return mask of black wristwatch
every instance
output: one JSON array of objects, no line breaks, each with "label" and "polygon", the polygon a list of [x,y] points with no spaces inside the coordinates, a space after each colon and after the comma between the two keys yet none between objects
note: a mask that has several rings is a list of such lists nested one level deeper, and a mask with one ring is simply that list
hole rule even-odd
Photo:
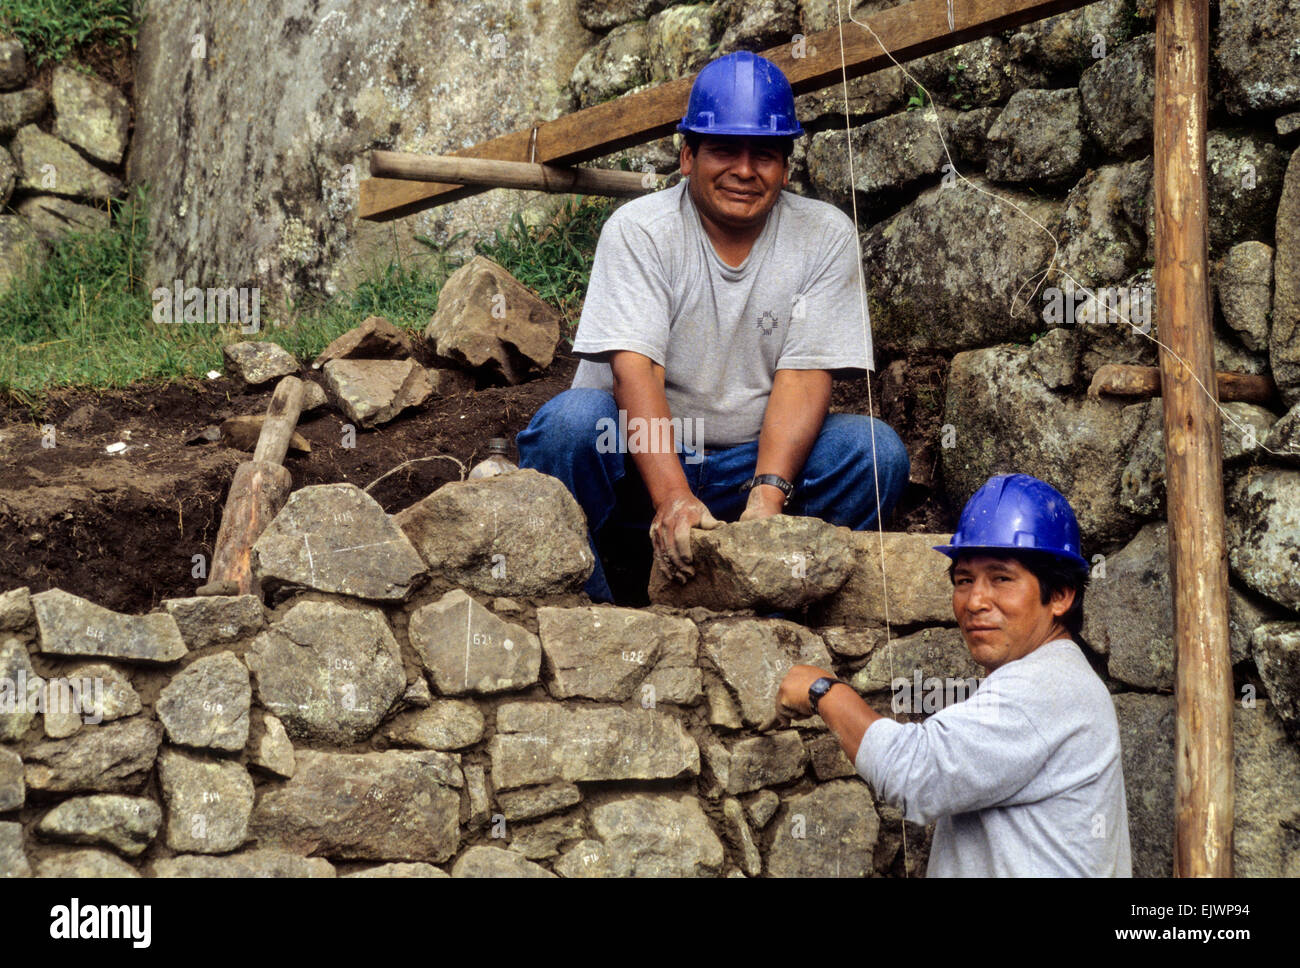
[{"label": "black wristwatch", "polygon": [[810,685],[808,694],[810,705],[814,714],[818,714],[818,703],[835,684],[849,684],[840,679],[821,677],[816,680]]},{"label": "black wristwatch", "polygon": [[762,474],[754,477],[742,484],[740,490],[744,492],[749,490],[756,486],[764,484],[775,486],[782,491],[788,503],[794,489],[793,484],[776,474]]}]

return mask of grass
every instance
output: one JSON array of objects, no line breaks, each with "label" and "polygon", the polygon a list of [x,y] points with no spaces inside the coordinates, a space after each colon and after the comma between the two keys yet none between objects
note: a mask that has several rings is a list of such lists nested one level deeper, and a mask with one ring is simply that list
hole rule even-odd
[{"label": "grass", "polygon": [[29,63],[35,67],[64,60],[76,50],[92,43],[111,48],[133,44],[138,27],[133,12],[133,0],[0,0],[0,35],[9,34],[17,37],[23,44]]},{"label": "grass", "polygon": [[[148,249],[147,194],[139,189],[124,203],[114,203],[114,225],[101,233],[70,235],[55,245],[45,265],[31,269],[0,298],[0,392],[7,391],[35,413],[49,390],[58,387],[120,388],[135,383],[167,382],[224,370],[221,347],[244,338],[276,342],[301,360],[310,360],[333,339],[371,315],[380,315],[409,330],[422,331],[436,308],[439,290],[459,262],[447,254],[447,247],[422,238],[428,257],[390,262],[347,292],[273,310],[262,300],[260,333],[245,335],[235,326],[155,323],[155,304],[142,276]],[[498,262],[562,313],[570,331],[585,292],[599,232],[612,208],[607,200],[576,199],[542,226],[527,226],[518,216],[475,249]]]}]

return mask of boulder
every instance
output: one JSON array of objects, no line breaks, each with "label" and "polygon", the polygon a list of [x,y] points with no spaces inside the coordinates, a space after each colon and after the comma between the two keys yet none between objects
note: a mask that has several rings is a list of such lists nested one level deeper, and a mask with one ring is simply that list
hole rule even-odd
[{"label": "boulder", "polygon": [[1267,137],[1250,130],[1213,130],[1208,132],[1206,142],[1209,247],[1212,255],[1216,257],[1238,243],[1271,236],[1268,230],[1277,214],[1287,162],[1286,155]]},{"label": "boulder", "polygon": [[40,633],[40,651],[45,654],[80,657],[98,657],[128,660],[141,663],[171,663],[189,653],[171,614],[158,613],[136,616],[117,613],[55,587],[31,597]]},{"label": "boulder", "polygon": [[713,530],[692,529],[690,535],[693,575],[684,585],[666,577],[660,568],[652,569],[648,593],[651,602],[683,608],[701,606],[717,613],[742,609],[769,610],[794,609],[822,600],[841,588],[855,565],[850,530],[810,516],[778,515],[760,520],[725,524]]},{"label": "boulder", "polygon": [[584,840],[563,855],[555,864],[556,871],[565,877],[688,877],[715,876],[720,873],[726,857],[725,848],[695,797],[639,793],[606,802],[591,810],[591,825],[598,840]]},{"label": "boulder", "polygon": [[462,853],[453,866],[451,874],[452,878],[555,878],[555,874],[524,858],[513,850],[484,846],[472,846]]},{"label": "boulder", "polygon": [[237,752],[243,749],[248,740],[251,689],[248,669],[233,652],[226,651],[194,660],[161,690],[155,709],[171,743],[190,747]]},{"label": "boulder", "polygon": [[523,689],[538,681],[541,661],[541,648],[538,637],[520,626],[504,621],[486,609],[460,589],[454,589],[435,602],[415,610],[410,616],[408,632],[411,644],[441,695],[489,694]]},{"label": "boulder", "polygon": [[129,101],[116,87],[96,77],[59,65],[53,72],[51,88],[55,112],[54,134],[77,147],[91,157],[111,165],[120,163],[126,149],[131,115]]},{"label": "boulder", "polygon": [[121,181],[90,164],[67,143],[42,131],[32,123],[19,129],[9,148],[18,163],[20,172],[19,187],[26,190],[70,197],[82,197],[96,199],[116,198],[123,194],[124,187]]},{"label": "boulder", "polygon": [[[107,211],[71,202],[56,196],[34,196],[25,199],[16,206],[17,212],[29,221],[37,235],[46,242],[53,243],[72,233],[83,233],[92,234],[108,229],[111,220]],[[0,159],[0,168],[4,160]]]},{"label": "boulder", "polygon": [[792,729],[755,737],[749,737],[735,741],[729,747],[719,742],[705,748],[705,758],[717,783],[728,794],[742,794],[768,786],[788,783],[804,775],[808,762],[808,755],[797,730]]},{"label": "boulder", "polygon": [[775,821],[775,835],[767,858],[769,875],[775,877],[867,877],[873,872],[873,858],[880,825],[871,793],[862,782],[836,780],[818,787],[812,792],[787,799]]},{"label": "boulder", "polygon": [[129,857],[139,856],[156,837],[162,822],[162,813],[157,803],[145,797],[134,797],[111,794],[102,794],[65,800],[42,817],[36,826],[36,832],[45,839],[74,843],[108,846]]},{"label": "boulder", "polygon": [[1249,350],[1267,353],[1269,342],[1269,316],[1271,311],[1274,251],[1271,246],[1259,241],[1247,241],[1232,247],[1217,265],[1215,286],[1224,318]]},{"label": "boulder", "polygon": [[438,355],[465,369],[482,368],[510,384],[518,384],[550,366],[559,340],[559,314],[495,262],[483,256],[477,256],[450,276],[440,292],[438,308],[424,334],[434,345]]},{"label": "boulder", "polygon": [[343,754],[300,750],[295,778],[263,793],[252,816],[251,831],[260,844],[277,846],[310,856],[323,856],[340,860],[371,860],[440,863],[454,855],[459,839],[460,788],[463,780],[456,757],[430,751],[391,751],[379,753]]},{"label": "boulder", "polygon": [[26,633],[35,630],[34,614],[31,604],[30,588],[24,586],[0,593],[0,632]]},{"label": "boulder", "polygon": [[820,638],[797,624],[783,620],[725,619],[708,624],[702,631],[702,653],[735,697],[739,713],[746,725],[763,726],[774,718],[776,693],[786,672],[795,664],[813,665],[825,669],[831,669],[831,658]]},{"label": "boulder", "polygon": [[768,0],[758,3],[747,0],[722,0],[718,7],[725,26],[716,53],[721,55],[740,50],[761,51],[790,41],[791,36],[799,30],[799,24],[796,0]]},{"label": "boulder", "polygon": [[1148,233],[1146,228],[1152,205],[1148,200],[1153,162],[1149,158],[1131,163],[1105,166],[1092,170],[1069,191],[1056,231],[1061,247],[1056,257],[1060,281],[1051,280],[1051,285],[1066,289],[1071,282],[1087,288],[1116,285],[1130,276],[1146,261]]},{"label": "boulder", "polygon": [[248,386],[258,386],[288,375],[296,375],[301,370],[298,361],[286,350],[276,343],[261,341],[243,341],[222,347],[227,372]]},{"label": "boulder", "polygon": [[1255,663],[1268,694],[1269,703],[1284,724],[1293,731],[1300,732],[1300,624],[1293,621],[1264,623],[1253,631],[1252,646]]},{"label": "boulder", "polygon": [[162,605],[165,611],[173,617],[188,648],[195,650],[228,643],[254,635],[265,627],[264,605],[258,596],[249,594],[240,596],[201,596],[163,600]]},{"label": "boulder", "polygon": [[1173,872],[1174,810],[1174,753],[1175,701],[1169,696],[1122,693],[1112,697],[1118,722],[1126,798],[1133,877],[1171,877]]},{"label": "boulder", "polygon": [[987,132],[987,175],[992,181],[1050,186],[1070,184],[1083,173],[1087,158],[1087,139],[1084,133],[1080,95],[1076,88],[1057,90],[1021,90],[1012,95],[998,119]]},{"label": "boulder", "polygon": [[[934,182],[943,174],[946,158],[936,108],[930,107],[922,110],[905,111],[875,120],[846,132],[842,126],[812,135],[807,159],[810,181],[819,197],[841,206],[850,204],[850,190],[856,194],[861,218],[869,224],[895,209],[902,194],[924,182]],[[850,186],[848,166],[848,146],[852,143],[854,180]]]},{"label": "boulder", "polygon": [[545,657],[549,692],[557,699],[580,697],[596,700],[619,702],[636,697],[647,708],[660,701],[690,705],[700,700],[703,680],[697,664],[699,631],[689,619],[649,613],[636,609],[605,607],[555,608],[542,606],[537,613],[540,640]]},{"label": "boulder", "polygon": [[1300,610],[1300,571],[1297,567],[1296,535],[1300,532],[1300,471],[1263,468],[1252,470],[1225,494],[1229,563],[1234,574],[1253,590],[1294,611]]},{"label": "boulder", "polygon": [[1089,132],[1106,153],[1119,156],[1148,153],[1152,148],[1155,71],[1154,66],[1155,34],[1144,34],[1119,46],[1107,56],[1086,69],[1080,77],[1078,88]]},{"label": "boulder", "polygon": [[592,572],[595,563],[588,538],[585,514],[564,485],[555,478],[528,468],[486,478],[448,483],[394,516],[394,522],[406,534],[434,575],[458,586],[494,595],[540,596],[578,590]]},{"label": "boulder", "polygon": [[[870,318],[876,347],[903,352],[951,352],[1004,339],[1025,339],[1042,325],[1036,314],[1014,299],[1028,267],[1044,263],[1054,250],[1050,238],[1027,218],[1021,218],[962,181],[927,189],[893,217],[870,228],[864,238],[864,265],[870,284]],[[1060,203],[999,189],[997,193],[1007,197],[1040,223],[1050,226],[1058,220]],[[916,252],[945,252],[945,271],[936,278]],[[973,184],[987,191],[993,187],[972,178]]]},{"label": "boulder", "polygon": [[318,369],[330,360],[350,358],[357,359],[386,359],[399,360],[410,356],[412,351],[409,336],[384,317],[370,315],[359,325],[337,337],[312,362],[312,369]]},{"label": "boulder", "polygon": [[635,21],[618,25],[587,51],[574,67],[570,85],[579,107],[584,108],[612,99],[645,84],[649,79],[647,22]]},{"label": "boulder", "polygon": [[1232,114],[1243,115],[1259,111],[1274,112],[1300,103],[1300,57],[1295,53],[1295,7],[1286,0],[1223,0],[1219,5],[1217,25],[1211,41],[1226,107]]},{"label": "boulder", "polygon": [[497,732],[488,745],[492,766],[492,784],[498,791],[545,783],[630,779],[655,779],[699,774],[699,748],[677,719],[654,710],[580,706],[568,707],[556,703],[527,701],[504,704],[497,709]]},{"label": "boulder", "polygon": [[1101,0],[1077,9],[1020,26],[1011,39],[1011,47],[1017,59],[1027,60],[1048,71],[1076,70],[1088,67],[1127,40],[1132,30],[1131,4],[1124,0]]},{"label": "boulder", "polygon": [[381,612],[375,609],[351,608],[333,602],[301,601],[292,606],[269,630],[259,635],[245,654],[260,704],[276,714],[291,737],[342,744],[359,742],[369,737],[401,696],[406,686],[400,649]]},{"label": "boulder", "polygon": [[6,93],[0,93],[0,138],[9,138],[17,131],[39,120],[48,106],[48,98],[44,91],[34,88]]},{"label": "boulder", "polygon": [[938,102],[961,109],[1004,103],[1016,90],[1046,87],[1046,75],[1029,61],[1018,60],[1010,44],[999,35],[977,39],[950,49],[932,54],[906,65]]},{"label": "boulder", "polygon": [[689,75],[701,68],[709,61],[723,26],[721,12],[714,3],[699,3],[682,6],[673,6],[650,17],[646,29],[647,45],[646,59],[649,82],[657,84]]},{"label": "boulder", "polygon": [[[1027,347],[1001,346],[956,355],[949,371],[944,421],[954,427],[953,447],[943,449],[940,456],[948,505],[960,508],[989,477],[999,473],[1026,473],[1045,481],[1063,493],[1077,514],[1086,558],[1090,548],[1116,541],[1130,533],[1137,519],[1119,505],[1120,479],[1129,442],[1122,417],[1123,405],[1110,399],[1062,397],[1046,388],[1030,362],[1030,351]],[[1077,473],[1080,467],[1091,468],[1088,474]]]},{"label": "boulder", "polygon": [[372,496],[351,483],[306,486],[290,494],[288,501],[257,540],[252,551],[252,570],[266,591],[303,588],[379,601],[403,601],[425,578],[424,563],[395,518],[390,517]]},{"label": "boulder", "polygon": [[226,853],[239,847],[248,838],[248,825],[254,802],[254,784],[246,769],[236,761],[213,759],[169,748],[158,757],[159,783],[167,810],[166,843],[172,851],[205,854]]},{"label": "boulder", "polygon": [[82,730],[70,739],[41,741],[24,752],[25,781],[28,789],[48,792],[106,792],[137,793],[149,779],[157,756],[163,730],[159,724],[143,717],[131,717],[118,722]]},{"label": "boulder", "polygon": [[434,388],[428,372],[414,359],[389,360],[383,359],[332,359],[324,364],[326,387],[330,397],[344,415],[358,426],[368,428],[388,423],[408,409],[421,406],[433,393]]},{"label": "boulder", "polygon": [[[950,561],[933,547],[948,544],[952,535],[923,533],[873,532],[850,532],[848,537],[853,554],[853,569],[839,590],[811,610],[814,624],[853,626],[882,626],[886,619],[896,626],[926,623],[944,623],[953,621],[951,598],[952,585],[947,573]],[[871,648],[865,643],[855,645],[845,643],[844,648]],[[882,546],[884,574],[888,576],[888,583],[882,574]]]}]

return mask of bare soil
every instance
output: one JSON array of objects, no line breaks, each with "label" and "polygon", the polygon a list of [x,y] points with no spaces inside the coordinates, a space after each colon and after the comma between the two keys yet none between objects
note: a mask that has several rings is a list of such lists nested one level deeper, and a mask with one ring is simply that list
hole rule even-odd
[{"label": "bare soil", "polygon": [[[187,443],[204,428],[236,415],[264,413],[274,384],[248,390],[228,377],[104,392],[76,390],[52,393],[36,417],[14,400],[0,400],[0,590],[26,585],[36,593],[56,586],[118,611],[143,614],[166,598],[187,596],[206,581],[193,556],[209,561],[234,468],[249,455],[216,443]],[[354,447],[345,447],[344,418],[328,408],[303,416],[298,429],[312,444],[310,454],[290,453],[285,461],[296,487],[346,481],[364,487],[412,459],[445,455],[455,458],[414,462],[386,477],[370,492],[390,514],[411,505],[483,458],[490,436],[515,436],[544,402],[570,385],[577,360],[562,350],[544,376],[519,386],[489,386],[433,401],[376,430],[357,432]],[[935,495],[932,464],[940,423],[947,362],[937,359],[899,362],[871,383],[877,413],[901,433],[913,458],[913,483],[887,526],[893,530],[951,530],[952,516]],[[643,604],[649,542],[642,547],[623,549],[607,563],[616,595],[630,605]],[[835,384],[832,411],[868,413],[866,378]],[[127,449],[113,456],[105,447],[123,441]]]}]

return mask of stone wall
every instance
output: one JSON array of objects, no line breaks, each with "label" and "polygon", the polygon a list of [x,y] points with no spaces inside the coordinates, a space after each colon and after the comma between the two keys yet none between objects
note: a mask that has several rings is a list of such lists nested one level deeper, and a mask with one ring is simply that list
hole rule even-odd
[{"label": "stone wall", "polygon": [[[878,539],[809,519],[777,517],[698,533],[697,581],[711,605],[591,606],[578,591],[593,567],[580,509],[558,481],[529,469],[449,485],[393,516],[353,484],[319,485],[297,490],[253,548],[259,595],[171,599],[147,616],[121,615],[57,589],[0,593],[0,876],[915,876],[924,873],[931,829],[907,824],[865,784],[820,718],[775,722],[773,699],[786,669],[798,662],[833,668],[884,714],[916,720],[961,697],[943,691],[980,675],[951,620],[945,558],[931,549],[947,535],[888,534],[885,541],[893,638],[881,625]],[[1236,864],[1241,875],[1295,875],[1294,792],[1300,782],[1300,750],[1283,734],[1298,712],[1283,683],[1294,685],[1294,630],[1269,626],[1254,635],[1255,653],[1281,663],[1263,693],[1237,713]],[[1147,654],[1103,636],[1123,741],[1136,874],[1168,874],[1172,847],[1172,702],[1154,634]],[[1159,627],[1160,594],[1133,581],[1141,562],[1115,557],[1109,590],[1127,589],[1126,601],[1093,598],[1089,621],[1133,612]],[[745,606],[757,597],[786,605],[784,615]],[[761,589],[719,578],[764,573]]]}]

